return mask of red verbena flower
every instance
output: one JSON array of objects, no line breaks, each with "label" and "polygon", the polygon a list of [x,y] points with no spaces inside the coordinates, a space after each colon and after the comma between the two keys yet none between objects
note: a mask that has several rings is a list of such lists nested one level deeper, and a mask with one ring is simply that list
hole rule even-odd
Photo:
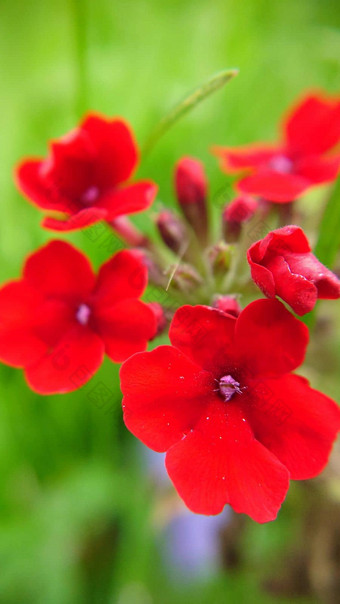
[{"label": "red verbena flower", "polygon": [[78,128],[58,140],[51,143],[50,155],[45,159],[26,159],[17,167],[16,178],[18,187],[27,198],[43,210],[62,213],[66,219],[47,217],[43,222],[43,226],[50,229],[61,231],[80,229],[103,219],[111,221],[119,216],[138,212],[149,207],[153,201],[157,191],[156,185],[150,181],[129,182],[138,163],[138,149],[128,124],[119,118],[110,120],[95,114],[88,114]]},{"label": "red verbena flower", "polygon": [[288,303],[294,311],[301,316],[309,312],[313,309],[318,298],[325,299],[335,299],[340,298],[340,281],[335,274],[323,265],[311,252],[308,240],[300,227],[293,225],[277,229],[271,232],[263,239],[253,244],[248,250],[247,257],[250,265],[252,278],[264,294],[270,298],[278,296]]},{"label": "red verbena flower", "polygon": [[0,360],[12,366],[24,368],[27,382],[34,391],[43,394],[61,393],[75,390],[87,382],[101,366],[105,352],[114,362],[120,362],[137,351],[145,350],[148,342],[156,333],[156,321],[154,313],[145,303],[138,299],[145,289],[147,281],[147,270],[139,259],[127,250],[119,252],[103,265],[96,277],[86,256],[66,242],[52,241],[29,257],[25,264],[22,278],[17,281],[12,281],[0,288]]},{"label": "red verbena flower", "polygon": [[306,379],[291,373],[303,360],[308,339],[308,329],[277,300],[258,300],[247,306],[237,319],[216,309],[202,306],[184,306],[176,312],[170,328],[171,346],[160,346],[150,352],[137,354],[128,359],[121,368],[124,420],[129,430],[149,447],[160,452],[166,451],[166,468],[180,496],[193,512],[205,514],[218,514],[228,502],[237,512],[246,513],[259,523],[274,520],[289,487],[289,480],[312,478],[321,472],[327,462],[333,442],[340,427],[340,412],[334,401],[310,387]]},{"label": "red verbena flower", "polygon": [[221,147],[215,148],[214,152],[220,157],[222,169],[227,172],[245,170],[250,173],[237,184],[240,191],[260,196],[270,201],[281,203],[292,201],[302,194],[311,186],[332,181],[336,178],[340,164],[340,156],[327,155],[340,141],[340,98],[328,98],[320,94],[313,94],[306,97],[292,109],[287,118],[283,123],[282,139],[277,145],[257,144],[237,148]]}]

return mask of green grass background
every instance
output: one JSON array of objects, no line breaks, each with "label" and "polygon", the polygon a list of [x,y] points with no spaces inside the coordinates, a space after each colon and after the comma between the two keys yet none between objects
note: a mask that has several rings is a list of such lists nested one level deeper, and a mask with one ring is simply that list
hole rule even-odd
[{"label": "green grass background", "polygon": [[[122,115],[131,122],[139,143],[143,143],[156,123],[173,104],[216,71],[228,67],[239,67],[239,76],[196,109],[168,132],[141,166],[138,175],[151,177],[160,185],[159,200],[172,205],[172,165],[181,155],[190,154],[205,160],[212,192],[218,191],[225,181],[209,151],[210,144],[238,144],[259,140],[276,140],[278,118],[291,102],[307,88],[322,88],[330,92],[339,91],[340,12],[337,0],[253,0],[245,3],[238,0],[124,0],[115,3],[109,0],[68,1],[64,0],[1,0],[0,23],[0,234],[1,282],[19,275],[25,255],[55,236],[39,227],[40,213],[16,191],[12,176],[15,163],[26,155],[45,155],[47,141],[72,129],[87,108],[111,115]],[[288,497],[287,506],[276,523],[265,526],[251,526],[244,568],[235,573],[217,573],[204,587],[193,585],[181,586],[169,579],[156,551],[157,532],[150,519],[153,496],[136,456],[135,441],[122,426],[117,368],[107,361],[91,385],[102,381],[112,390],[113,410],[98,409],[88,397],[88,387],[67,396],[40,397],[29,390],[20,371],[0,366],[0,604],[73,604],[77,602],[131,604],[231,603],[276,602],[261,591],[261,578],[268,570],[280,572],[280,553],[294,529],[294,494]],[[97,266],[108,257],[107,247],[92,241],[82,233],[61,236],[85,250]],[[323,374],[312,368],[317,387],[337,396],[336,367],[325,367]],[[153,228],[150,220],[140,215],[135,221],[149,231]],[[334,339],[330,346],[336,350],[339,341]]]}]

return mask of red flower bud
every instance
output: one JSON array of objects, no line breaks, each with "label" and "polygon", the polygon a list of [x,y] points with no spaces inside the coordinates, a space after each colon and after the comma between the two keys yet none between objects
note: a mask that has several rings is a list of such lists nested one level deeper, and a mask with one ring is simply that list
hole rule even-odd
[{"label": "red flower bud", "polygon": [[335,274],[323,265],[312,253],[307,239],[301,228],[293,225],[284,227],[271,232],[262,240],[255,243],[249,248],[247,256],[251,269],[252,278],[267,297],[272,298],[278,296],[288,303],[297,314],[301,316],[312,310],[318,298],[327,299],[335,299],[340,297],[340,281]]},{"label": "red flower bud", "polygon": [[218,309],[221,310],[227,314],[232,315],[238,317],[242,310],[240,305],[237,300],[234,296],[223,295],[217,297],[214,302],[213,306]]},{"label": "red flower bud", "polygon": [[160,212],[156,219],[156,224],[163,240],[167,247],[177,254],[181,253],[186,247],[186,243],[188,240],[188,236],[185,225],[183,223],[175,214],[167,210],[165,210]]},{"label": "red flower bud", "polygon": [[167,324],[167,320],[164,313],[163,307],[157,302],[152,302],[148,304],[149,307],[152,311],[155,317],[156,321],[156,332],[155,337],[156,337],[161,334],[164,330]]},{"label": "red flower bud", "polygon": [[208,227],[206,203],[207,193],[207,180],[202,162],[190,157],[184,157],[176,163],[174,176],[176,196],[186,219],[192,227],[200,241],[205,245],[207,241]]},{"label": "red flower bud", "polygon": [[239,236],[241,229],[241,225],[252,218],[258,207],[258,202],[254,197],[243,195],[236,198],[226,206],[223,212],[223,225],[224,235],[227,240],[236,240]]}]

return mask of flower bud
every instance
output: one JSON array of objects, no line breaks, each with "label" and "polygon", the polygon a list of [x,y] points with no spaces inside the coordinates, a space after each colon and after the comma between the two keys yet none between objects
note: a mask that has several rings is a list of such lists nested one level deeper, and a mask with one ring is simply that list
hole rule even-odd
[{"label": "flower bud", "polygon": [[232,246],[221,240],[219,243],[211,247],[207,251],[207,256],[212,269],[214,275],[224,275],[229,270],[231,261],[232,253]]},{"label": "flower bud", "polygon": [[175,214],[167,210],[163,210],[158,215],[156,219],[156,224],[161,237],[168,248],[177,254],[181,253],[186,246],[185,244],[188,242],[188,236],[185,225],[183,223]]},{"label": "flower bud", "polygon": [[252,218],[258,207],[258,201],[253,197],[247,195],[243,195],[236,198],[225,207],[222,217],[223,221],[223,229],[224,235],[227,241],[235,241],[238,239],[241,229],[241,225]]},{"label": "flower bud", "polygon": [[238,302],[236,297],[227,295],[222,295],[216,297],[213,304],[214,307],[226,313],[226,314],[230,314],[236,317],[238,317],[242,310],[240,305]]},{"label": "flower bud", "polygon": [[156,332],[154,337],[156,337],[161,334],[164,330],[167,324],[167,320],[162,306],[157,302],[150,302],[148,305],[149,307],[152,311],[155,317],[156,321]]},{"label": "flower bud", "polygon": [[[201,277],[197,271],[191,264],[181,263],[176,269],[169,284],[172,289],[178,290],[184,292],[190,292],[201,286],[203,282]],[[169,271],[173,270],[173,267],[170,267]]]},{"label": "flower bud", "polygon": [[208,234],[208,226],[206,202],[207,194],[207,181],[203,165],[200,161],[190,157],[184,157],[178,161],[175,167],[174,178],[176,195],[182,211],[186,219],[193,229],[202,244],[206,246]]}]

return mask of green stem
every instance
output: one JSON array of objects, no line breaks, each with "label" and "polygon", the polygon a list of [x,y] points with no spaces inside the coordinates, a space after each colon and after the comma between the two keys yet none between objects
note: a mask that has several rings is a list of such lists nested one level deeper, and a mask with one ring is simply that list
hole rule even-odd
[{"label": "green stem", "polygon": [[158,141],[170,127],[180,119],[184,115],[199,104],[202,101],[211,94],[223,86],[239,73],[237,69],[228,69],[220,72],[214,75],[193,91],[173,108],[158,124],[151,133],[143,147],[142,152],[142,156],[145,157],[153,148]]}]

